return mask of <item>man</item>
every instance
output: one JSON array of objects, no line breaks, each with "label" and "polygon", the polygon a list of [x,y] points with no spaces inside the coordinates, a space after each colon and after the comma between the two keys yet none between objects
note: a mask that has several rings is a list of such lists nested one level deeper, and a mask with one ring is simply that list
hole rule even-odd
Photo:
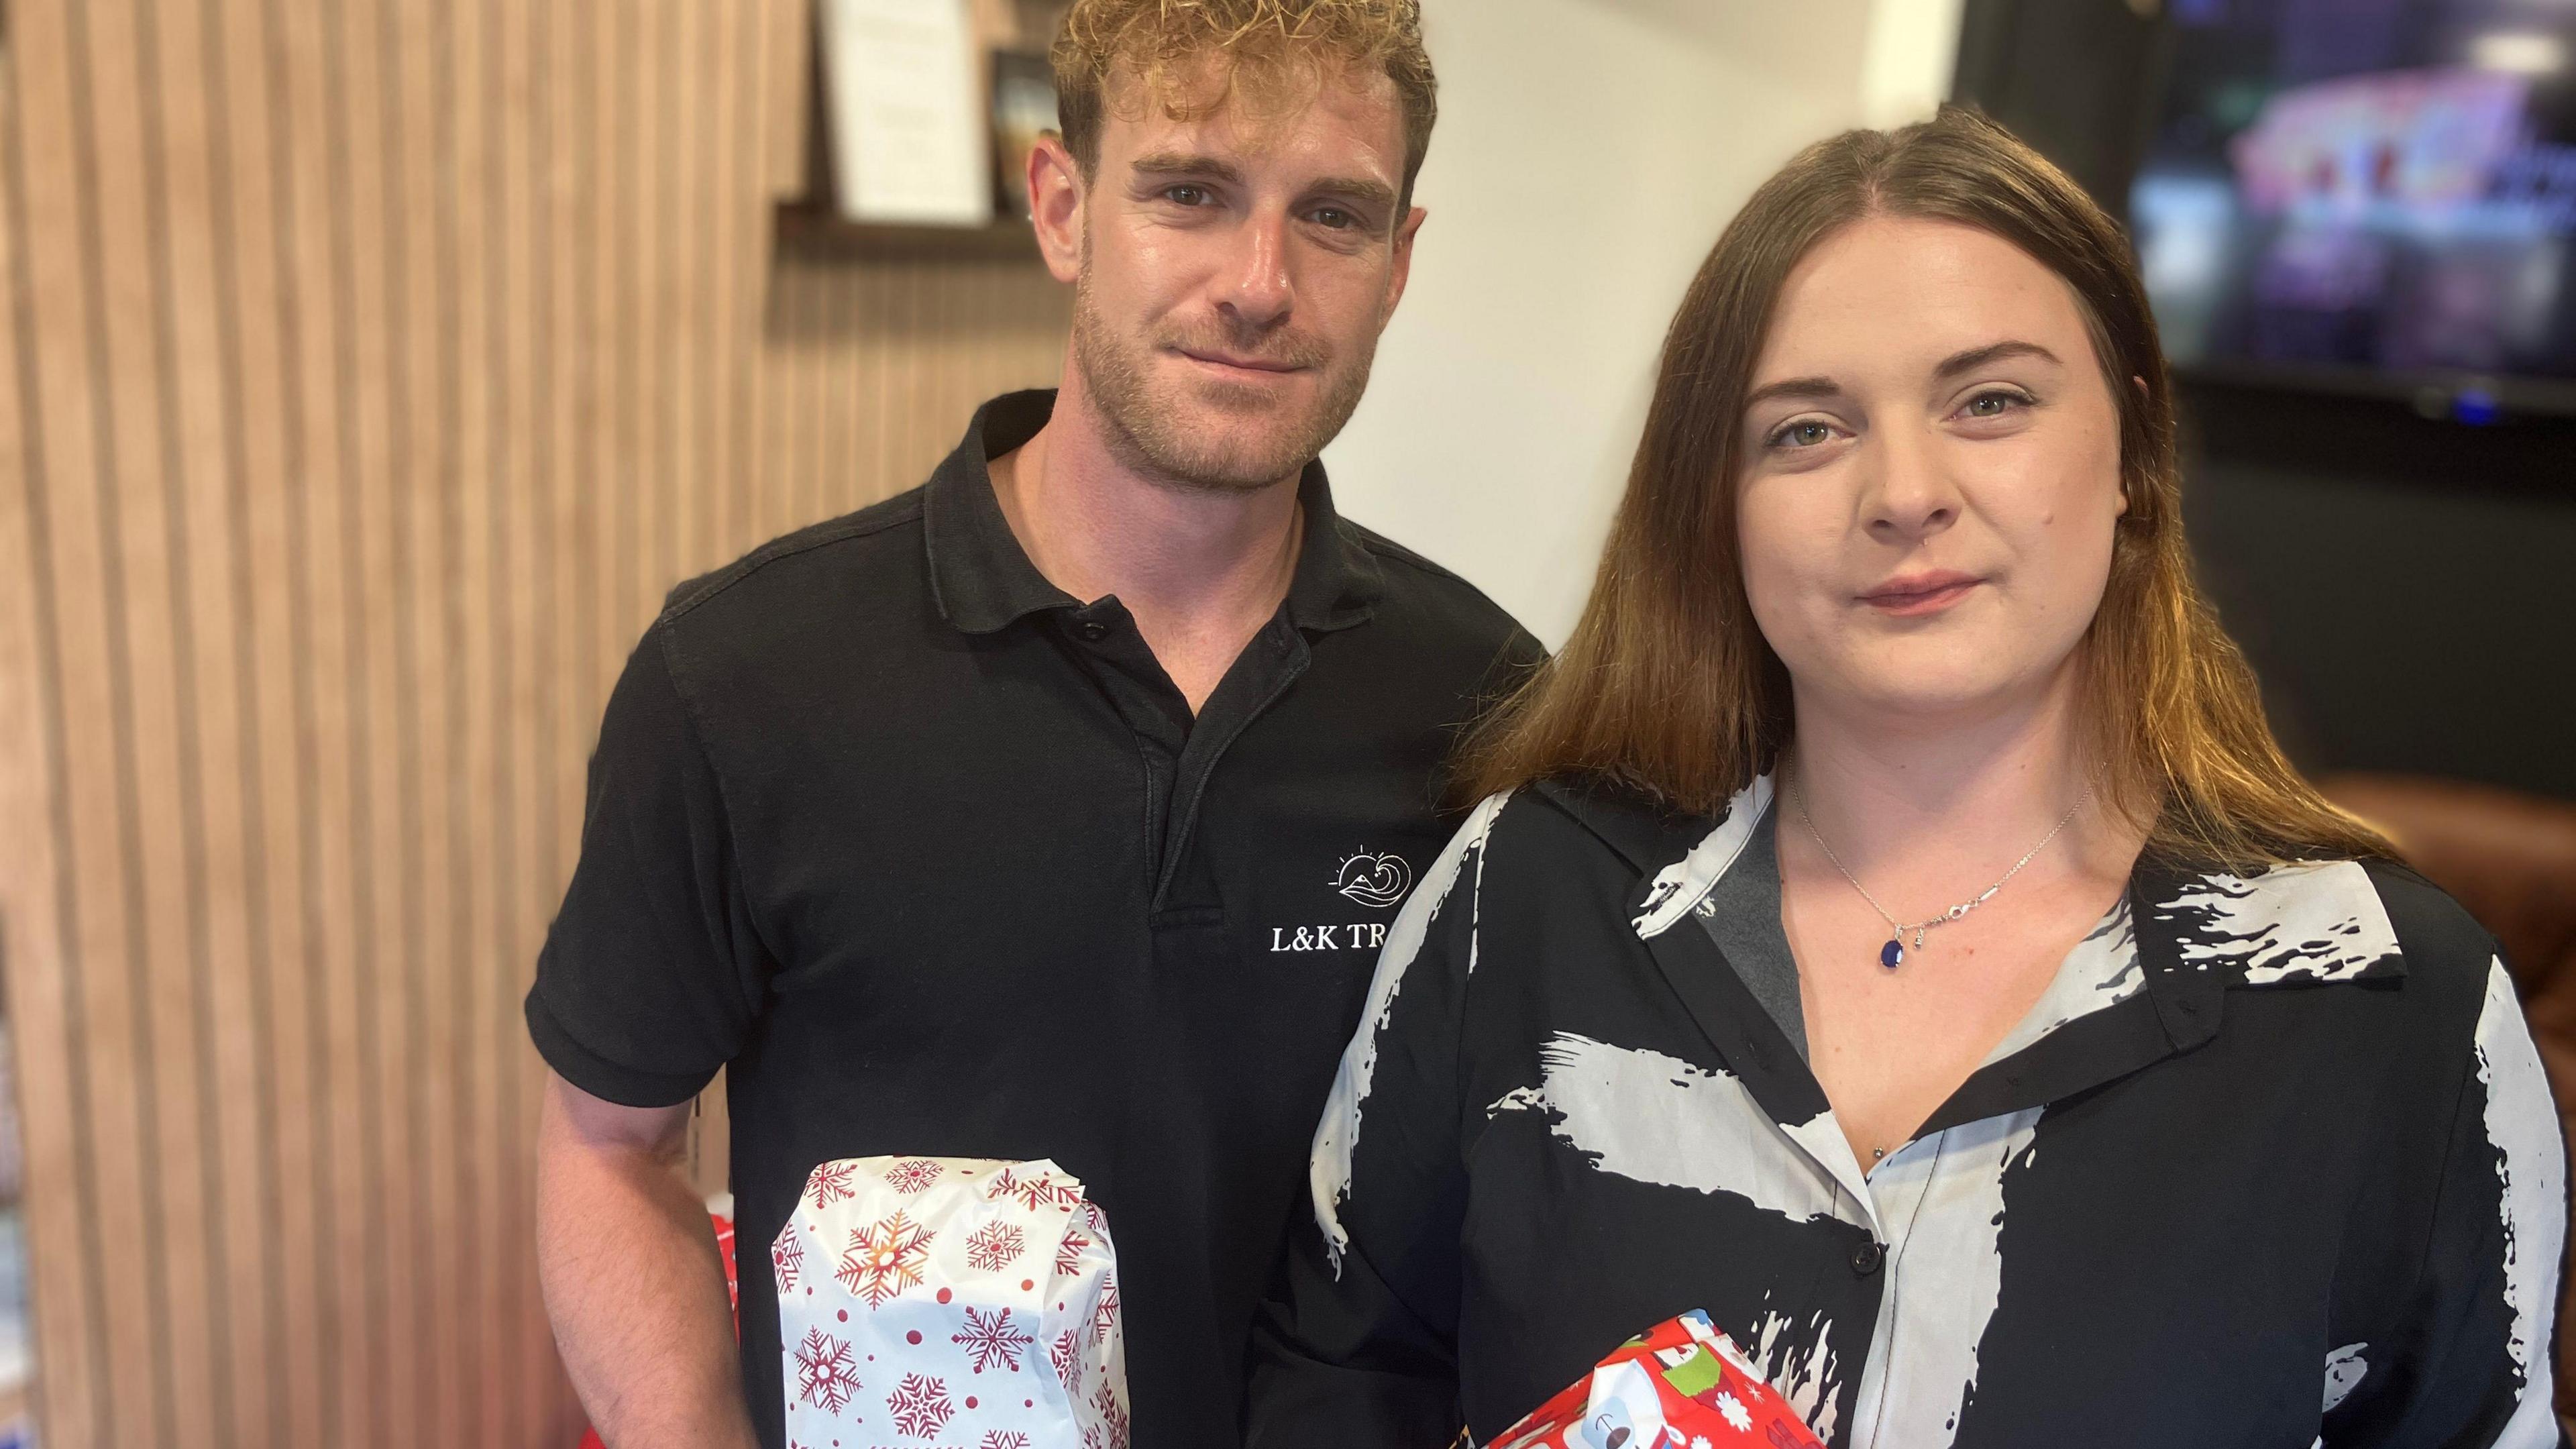
[{"label": "man", "polygon": [[[1396,905],[1445,838],[1435,772],[1459,725],[1537,651],[1504,614],[1462,581],[1335,515],[1317,455],[1355,408],[1425,215],[1409,203],[1435,109],[1415,0],[1077,0],[1055,51],[1065,127],[1028,164],[1042,253],[1078,298],[1061,391],[996,398],[921,490],[777,541],[672,595],[611,697],[594,761],[583,853],[526,1004],[531,1033],[552,1068],[540,1141],[539,1260],[559,1346],[594,1420],[616,1447],[783,1445],[784,1393],[774,1281],[761,1258],[816,1162],[881,1153],[1056,1160],[1104,1208],[1119,1255],[1135,1445],[1185,1449],[1237,1443],[1244,1343],[1301,1186],[1313,1125]],[[728,1069],[742,1284],[739,1373],[708,1223],[677,1167],[688,1104],[719,1068]]]}]

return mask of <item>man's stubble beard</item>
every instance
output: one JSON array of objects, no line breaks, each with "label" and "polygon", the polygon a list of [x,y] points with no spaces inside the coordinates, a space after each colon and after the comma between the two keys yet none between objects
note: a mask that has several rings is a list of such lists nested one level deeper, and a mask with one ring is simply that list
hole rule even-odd
[{"label": "man's stubble beard", "polygon": [[[1138,343],[1111,330],[1094,302],[1087,258],[1076,287],[1072,333],[1074,362],[1105,430],[1107,444],[1122,466],[1162,486],[1190,492],[1250,493],[1299,473],[1345,427],[1365,391],[1373,361],[1375,336],[1367,338],[1350,361],[1336,366],[1328,348],[1299,338],[1284,348],[1285,360],[1318,369],[1325,383],[1315,403],[1302,418],[1279,418],[1279,405],[1262,390],[1219,383],[1201,385],[1195,392],[1222,413],[1237,411],[1257,424],[1252,430],[1194,426],[1178,406],[1155,395],[1150,368],[1159,344]],[[1279,340],[1238,336],[1221,339],[1227,348],[1282,359]]]}]

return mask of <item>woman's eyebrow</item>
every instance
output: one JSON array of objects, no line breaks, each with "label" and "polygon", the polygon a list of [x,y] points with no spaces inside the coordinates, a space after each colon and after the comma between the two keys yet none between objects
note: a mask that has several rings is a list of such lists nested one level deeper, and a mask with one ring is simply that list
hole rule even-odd
[{"label": "woman's eyebrow", "polygon": [[2053,352],[2035,343],[2017,340],[2005,340],[1956,353],[1939,364],[1934,371],[1935,380],[1945,381],[1993,362],[2013,357],[2033,357],[2054,364],[2062,365]]},{"label": "woman's eyebrow", "polygon": [[[2050,350],[2038,344],[2020,340],[2005,340],[1958,352],[1942,361],[1934,370],[1934,379],[1944,381],[1999,360],[2017,357],[2031,357],[2062,366],[2059,358]],[[1819,376],[1786,379],[1762,385],[1748,392],[1744,403],[1748,407],[1773,399],[1823,400],[1840,396],[1843,390],[1833,378]]]},{"label": "woman's eyebrow", "polygon": [[1842,389],[1833,379],[1819,376],[1781,380],[1763,385],[1749,392],[1745,397],[1744,406],[1750,407],[1775,398],[1788,398],[1808,400],[1829,399],[1841,395]]}]

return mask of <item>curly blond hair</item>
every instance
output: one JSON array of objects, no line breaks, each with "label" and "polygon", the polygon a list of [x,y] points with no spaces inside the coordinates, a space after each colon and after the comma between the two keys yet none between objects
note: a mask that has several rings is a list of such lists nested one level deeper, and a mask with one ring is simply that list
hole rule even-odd
[{"label": "curly blond hair", "polygon": [[[1205,113],[1232,97],[1261,114],[1286,114],[1311,100],[1317,89],[1344,66],[1383,71],[1394,83],[1405,118],[1406,150],[1402,189],[1407,207],[1436,117],[1436,79],[1422,40],[1419,0],[1073,0],[1051,50],[1062,137],[1087,176],[1095,171],[1113,71],[1123,68],[1139,85],[1121,95],[1120,103],[1159,107],[1178,120]],[[1202,91],[1202,63],[1218,59],[1221,84],[1212,95]]]}]

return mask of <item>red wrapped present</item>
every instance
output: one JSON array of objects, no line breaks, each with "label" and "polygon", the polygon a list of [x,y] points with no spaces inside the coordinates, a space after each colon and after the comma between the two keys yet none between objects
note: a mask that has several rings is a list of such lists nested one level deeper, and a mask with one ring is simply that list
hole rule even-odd
[{"label": "red wrapped present", "polygon": [[1615,1350],[1584,1377],[1494,1440],[1488,1449],[1726,1449],[1747,1444],[1772,1449],[1824,1449],[1794,1408],[1762,1378],[1729,1338],[1715,1330],[1704,1313],[1694,1311],[1659,1325]]}]

